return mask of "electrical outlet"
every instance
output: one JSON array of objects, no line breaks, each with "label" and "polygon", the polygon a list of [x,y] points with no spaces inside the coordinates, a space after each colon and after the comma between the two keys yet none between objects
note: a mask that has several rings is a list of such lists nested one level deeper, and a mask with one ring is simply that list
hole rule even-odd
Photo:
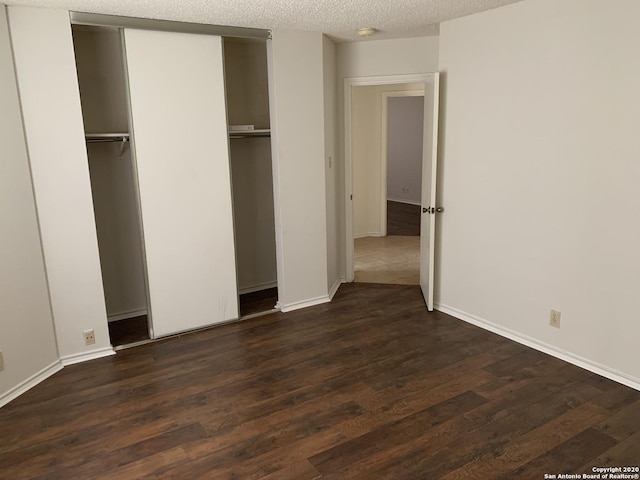
[{"label": "electrical outlet", "polygon": [[83,332],[86,345],[90,345],[95,344],[95,336],[94,331],[92,328],[91,330],[87,330]]},{"label": "electrical outlet", "polygon": [[3,371],[4,369],[4,360],[2,351],[0,351],[0,371]]},{"label": "electrical outlet", "polygon": [[551,310],[550,315],[550,323],[549,321],[550,326],[557,328],[560,328],[561,318],[561,312],[555,310]]}]

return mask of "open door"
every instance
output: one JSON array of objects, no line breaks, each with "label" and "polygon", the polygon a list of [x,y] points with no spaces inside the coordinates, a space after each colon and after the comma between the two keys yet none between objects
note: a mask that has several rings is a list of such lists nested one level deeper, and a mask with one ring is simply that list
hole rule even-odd
[{"label": "open door", "polygon": [[434,72],[432,80],[426,81],[424,99],[425,103],[424,112],[422,183],[422,208],[420,232],[420,285],[428,310],[432,312],[434,305],[434,273],[435,251],[435,233],[437,213],[441,213],[444,209],[436,205],[437,158],[438,144],[439,80],[439,74]]}]

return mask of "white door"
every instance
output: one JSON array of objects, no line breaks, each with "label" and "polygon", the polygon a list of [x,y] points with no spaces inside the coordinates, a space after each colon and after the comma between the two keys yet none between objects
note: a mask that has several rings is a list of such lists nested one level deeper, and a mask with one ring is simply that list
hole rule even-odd
[{"label": "white door", "polygon": [[135,154],[148,281],[152,331],[154,338],[238,318],[237,288],[229,164],[229,158],[221,38],[215,36],[125,29],[124,38],[130,94],[133,149]]},{"label": "white door", "polygon": [[432,312],[434,305],[434,273],[435,251],[435,233],[437,214],[437,210],[442,210],[436,204],[437,159],[438,139],[439,74],[435,73],[432,80],[425,82],[425,94],[423,148],[422,187],[422,206],[420,236],[420,285],[428,310]]}]

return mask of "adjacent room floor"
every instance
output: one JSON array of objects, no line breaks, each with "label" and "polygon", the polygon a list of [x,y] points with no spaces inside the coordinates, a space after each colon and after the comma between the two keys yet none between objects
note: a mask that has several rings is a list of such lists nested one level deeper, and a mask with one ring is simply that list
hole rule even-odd
[{"label": "adjacent room floor", "polygon": [[367,479],[539,479],[546,473],[588,473],[593,466],[637,465],[640,448],[640,392],[438,312],[427,312],[418,286],[344,284],[330,303],[288,313],[277,313],[120,351],[114,356],[69,366],[0,409],[0,470],[2,478],[183,479]]},{"label": "adjacent room floor", "polygon": [[419,281],[420,237],[414,236],[387,236],[385,237],[366,237],[355,239],[354,244],[354,270],[356,282],[375,283],[418,285]]},{"label": "adjacent room floor", "polygon": [[420,233],[420,206],[387,201],[387,237],[362,237],[354,240],[354,273],[356,282],[414,285],[419,285]]}]

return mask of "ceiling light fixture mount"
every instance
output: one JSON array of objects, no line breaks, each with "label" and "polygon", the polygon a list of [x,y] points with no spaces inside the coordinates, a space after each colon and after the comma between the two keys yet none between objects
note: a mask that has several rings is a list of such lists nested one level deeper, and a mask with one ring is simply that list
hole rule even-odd
[{"label": "ceiling light fixture mount", "polygon": [[368,37],[372,36],[377,33],[377,29],[373,27],[362,27],[357,29],[357,31],[358,35],[364,37]]}]

